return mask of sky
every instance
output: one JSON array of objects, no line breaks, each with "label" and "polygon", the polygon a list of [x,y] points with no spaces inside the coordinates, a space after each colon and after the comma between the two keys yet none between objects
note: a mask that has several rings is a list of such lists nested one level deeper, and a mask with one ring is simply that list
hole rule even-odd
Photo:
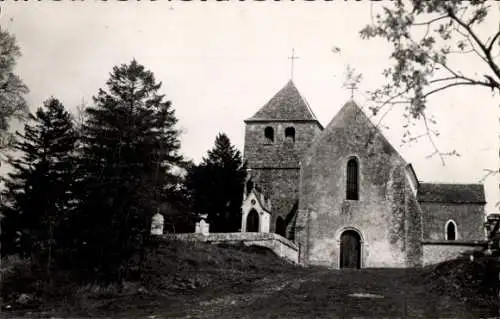
[{"label": "sky", "polygon": [[[15,70],[29,87],[28,103],[33,111],[51,96],[58,97],[72,112],[83,102],[89,104],[99,88],[104,87],[113,66],[136,60],[154,73],[157,80],[162,82],[161,92],[173,103],[179,122],[183,155],[198,162],[213,145],[216,134],[225,132],[238,149],[243,150],[244,126],[243,120],[251,116],[287,83],[290,78],[290,56],[293,48],[299,58],[295,60],[293,80],[322,124],[326,126],[337,112],[350,97],[350,91],[342,87],[348,64],[364,76],[353,99],[366,110],[368,99],[366,92],[383,84],[382,70],[389,66],[390,46],[381,40],[362,40],[358,32],[370,21],[371,13],[385,2],[354,1],[308,2],[265,2],[247,1],[243,2],[111,1],[72,1],[9,2],[1,4],[0,25],[15,35],[23,53]],[[408,162],[412,163],[419,180],[427,182],[477,183],[482,181],[487,169],[499,169],[499,116],[498,97],[481,88],[459,88],[429,100],[428,109],[436,118],[440,135],[435,142],[443,152],[455,150],[462,156],[446,158],[444,165],[438,157],[428,157],[434,150],[426,138],[413,145],[400,145],[403,132],[401,111],[395,108],[384,119],[380,126],[384,134]],[[490,176],[485,181],[488,213],[495,210],[495,204],[499,199],[498,176]],[[475,59],[458,61],[464,70],[475,71],[481,66]],[[500,19],[499,10],[493,12],[496,22]],[[498,27],[492,24],[483,26],[484,30]],[[339,54],[332,51],[333,47],[341,48]]]}]

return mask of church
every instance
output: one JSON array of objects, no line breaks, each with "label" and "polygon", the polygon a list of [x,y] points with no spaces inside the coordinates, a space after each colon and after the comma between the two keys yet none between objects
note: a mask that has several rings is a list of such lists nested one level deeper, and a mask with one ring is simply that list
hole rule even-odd
[{"label": "church", "polygon": [[395,149],[354,101],[348,101],[325,128],[317,119],[309,105],[291,80],[252,116],[245,120],[244,158],[247,164],[248,172],[243,196],[241,232],[277,233],[298,245],[299,262],[303,265],[318,265],[336,268],[393,267],[419,267],[433,258],[442,258],[451,251],[456,254],[471,248],[467,244],[484,240],[484,213],[485,197],[483,184],[462,184],[426,183],[419,180],[414,169]]}]

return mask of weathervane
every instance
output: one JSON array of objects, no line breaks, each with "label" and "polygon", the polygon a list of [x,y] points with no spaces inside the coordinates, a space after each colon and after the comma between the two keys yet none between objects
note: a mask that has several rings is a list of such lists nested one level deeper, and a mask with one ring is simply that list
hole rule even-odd
[{"label": "weathervane", "polygon": [[351,101],[354,97],[354,93],[360,83],[362,79],[362,75],[361,73],[357,73],[356,70],[349,65],[347,65],[346,76],[346,78],[342,86],[347,89],[351,91]]},{"label": "weathervane", "polygon": [[295,56],[295,51],[293,47],[292,50],[292,55],[289,57],[287,58],[291,60],[291,78],[293,81],[294,67],[294,61],[295,59],[299,59],[299,57]]}]

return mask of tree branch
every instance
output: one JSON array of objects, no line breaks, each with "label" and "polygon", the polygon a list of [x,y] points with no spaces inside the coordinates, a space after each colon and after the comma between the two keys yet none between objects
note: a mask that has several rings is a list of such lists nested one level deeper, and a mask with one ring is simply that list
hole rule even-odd
[{"label": "tree branch", "polygon": [[[472,26],[480,17],[480,15],[476,13],[470,20],[467,24],[468,26]],[[486,10],[490,8],[489,6],[485,6],[483,2],[481,9],[486,9]]]},{"label": "tree branch", "polygon": [[453,76],[442,78],[431,80],[429,82],[430,84],[433,83],[441,82],[446,81],[461,79],[466,80],[471,80],[467,78],[462,76],[455,75]]},{"label": "tree branch", "polygon": [[477,54],[479,58],[480,58],[486,63],[488,63],[488,61],[486,57],[481,54],[475,46],[473,41],[470,39],[470,35],[468,35],[461,30],[457,27],[454,27],[454,30],[459,34],[463,36],[469,43],[471,47],[471,50]]},{"label": "tree branch", "polygon": [[500,173],[499,170],[487,169],[482,169],[487,173],[478,181],[481,183],[483,183],[489,176],[496,175]]},{"label": "tree branch", "polygon": [[449,66],[444,63],[440,62],[437,63],[442,66],[446,69],[446,70],[452,74],[457,77],[460,77],[460,75],[449,67]]},{"label": "tree branch", "polygon": [[[448,7],[447,11],[450,17],[466,30],[469,33],[485,55],[486,61],[486,62],[491,68],[496,76],[500,79],[500,68],[496,65],[492,59],[491,55],[491,51],[486,46],[479,38],[475,33],[470,26],[466,24],[461,20],[457,18],[453,11],[449,8]],[[494,36],[498,38],[498,35]]]},{"label": "tree branch", "polygon": [[413,23],[410,25],[417,26],[427,26],[435,22],[443,19],[447,19],[448,17],[447,15],[443,15],[443,16],[438,17],[430,20],[426,22]]},{"label": "tree branch", "polygon": [[378,127],[379,127],[379,126],[383,120],[387,115],[393,108],[395,104],[391,104],[390,106],[382,115],[375,126]]},{"label": "tree branch", "polygon": [[487,51],[491,53],[493,46],[496,40],[500,35],[500,28],[499,30],[494,36],[487,48]]},{"label": "tree branch", "polygon": [[457,50],[449,51],[449,53],[454,54],[466,54],[474,52],[477,53],[474,49],[472,49],[465,51],[466,50],[460,51]]},{"label": "tree branch", "polygon": [[463,85],[482,85],[487,87],[491,87],[490,85],[484,82],[469,80],[471,81],[465,82],[457,82],[448,84],[436,89],[430,91],[423,95],[423,98],[425,98],[433,94],[451,87]]},{"label": "tree branch", "polygon": [[431,135],[429,126],[425,112],[422,112],[422,116],[426,130],[426,134],[431,144],[435,151],[427,157],[431,157],[437,154],[439,156],[443,166],[445,166],[445,163],[443,155],[439,150],[434,140]]},{"label": "tree branch", "polygon": [[423,137],[425,137],[428,135],[426,134],[422,134],[415,136],[411,136],[405,141],[402,142],[410,143],[414,142],[418,140]]}]

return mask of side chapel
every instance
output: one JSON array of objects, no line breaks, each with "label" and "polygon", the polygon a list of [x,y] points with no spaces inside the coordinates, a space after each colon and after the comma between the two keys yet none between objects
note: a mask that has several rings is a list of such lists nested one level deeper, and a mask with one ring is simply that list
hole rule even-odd
[{"label": "side chapel", "polygon": [[243,198],[241,232],[274,232],[296,243],[299,248],[299,263],[306,265],[322,265],[335,268],[388,267],[409,267],[422,265],[423,241],[465,241],[482,240],[484,236],[483,228],[485,198],[483,184],[448,184],[420,182],[411,164],[407,163],[353,100],[347,102],[325,128],[319,122],[291,79],[273,98],[245,122],[244,157],[249,168]]}]

